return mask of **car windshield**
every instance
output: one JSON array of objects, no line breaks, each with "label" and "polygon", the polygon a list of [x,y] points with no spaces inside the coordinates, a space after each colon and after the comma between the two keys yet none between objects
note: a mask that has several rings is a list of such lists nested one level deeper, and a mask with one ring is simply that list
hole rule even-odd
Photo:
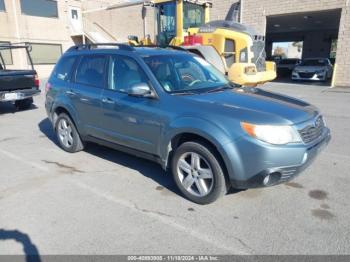
[{"label": "car windshield", "polygon": [[205,92],[224,87],[232,88],[231,83],[226,79],[224,75],[211,65],[200,57],[189,55],[158,55],[156,56],[148,56],[144,57],[144,60],[166,92],[175,94],[178,93],[196,93]]},{"label": "car windshield", "polygon": [[303,60],[301,64],[303,66],[322,66],[326,65],[326,64],[325,60],[321,59],[309,59],[307,60]]}]

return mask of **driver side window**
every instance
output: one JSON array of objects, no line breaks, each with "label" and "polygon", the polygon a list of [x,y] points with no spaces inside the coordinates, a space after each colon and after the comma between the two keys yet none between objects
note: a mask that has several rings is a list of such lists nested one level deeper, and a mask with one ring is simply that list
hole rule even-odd
[{"label": "driver side window", "polygon": [[109,62],[108,85],[108,89],[117,91],[127,93],[129,89],[133,86],[137,84],[144,83],[148,83],[149,80],[145,73],[138,63],[133,59],[129,57],[123,56],[114,56],[110,58]]}]

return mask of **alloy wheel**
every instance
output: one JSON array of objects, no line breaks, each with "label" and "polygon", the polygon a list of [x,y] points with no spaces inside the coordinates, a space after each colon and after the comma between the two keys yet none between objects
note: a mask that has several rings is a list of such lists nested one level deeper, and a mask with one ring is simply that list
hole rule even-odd
[{"label": "alloy wheel", "polygon": [[213,188],[214,180],[213,172],[208,162],[204,157],[197,153],[193,152],[187,152],[182,155],[179,159],[177,165],[177,174],[180,181],[183,187],[190,193],[195,196],[199,197],[203,197],[209,194]]}]

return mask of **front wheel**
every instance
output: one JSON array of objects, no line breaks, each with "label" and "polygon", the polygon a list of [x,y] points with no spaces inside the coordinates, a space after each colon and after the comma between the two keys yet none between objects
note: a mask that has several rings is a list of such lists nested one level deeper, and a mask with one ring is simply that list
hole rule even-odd
[{"label": "front wheel", "polygon": [[176,185],[185,197],[194,202],[200,204],[208,204],[213,202],[227,193],[226,183],[223,170],[218,157],[212,147],[200,142],[185,142],[177,148],[172,161],[172,172]]}]

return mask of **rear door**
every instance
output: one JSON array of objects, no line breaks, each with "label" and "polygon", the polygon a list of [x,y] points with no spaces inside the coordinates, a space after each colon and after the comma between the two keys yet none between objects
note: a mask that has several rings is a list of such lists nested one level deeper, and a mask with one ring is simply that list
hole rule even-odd
[{"label": "rear door", "polygon": [[105,55],[95,54],[97,55],[85,55],[81,57],[79,62],[73,79],[74,83],[71,90],[71,99],[78,115],[81,124],[86,134],[92,136],[99,138],[101,137],[99,122],[101,115],[101,96],[103,89],[106,84],[106,62],[107,60]]}]

